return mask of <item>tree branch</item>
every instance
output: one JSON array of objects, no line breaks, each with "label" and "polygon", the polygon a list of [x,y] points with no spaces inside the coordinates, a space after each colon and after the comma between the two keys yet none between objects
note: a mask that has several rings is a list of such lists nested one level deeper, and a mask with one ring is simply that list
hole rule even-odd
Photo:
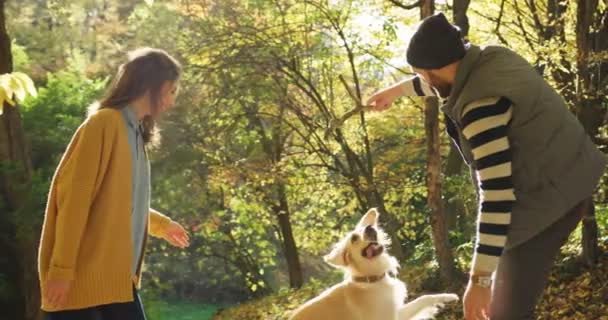
[{"label": "tree branch", "polygon": [[502,0],[501,2],[499,14],[496,23],[495,32],[502,44],[509,46],[506,40],[502,34],[501,35],[500,29],[502,21],[502,19],[504,11],[505,1],[507,0]]},{"label": "tree branch", "polygon": [[327,128],[326,136],[328,136],[330,132],[342,126],[345,121],[349,118],[365,110],[369,109],[369,106],[363,104],[358,96],[354,93],[353,93],[351,89],[342,75],[339,75],[339,78],[351,98],[355,103],[355,108],[348,111],[343,115],[340,118],[332,120],[328,129]]},{"label": "tree branch", "polygon": [[406,10],[409,10],[414,9],[419,7],[421,3],[421,1],[419,0],[414,3],[410,4],[406,4],[400,1],[396,0],[389,0],[389,2],[390,2],[396,6]]},{"label": "tree branch", "polygon": [[527,43],[531,50],[536,50],[535,46],[534,46],[532,41],[530,38],[526,29],[523,21],[521,17],[522,17],[523,13],[519,7],[517,1],[514,1],[514,6],[517,13],[516,15],[517,19],[517,24],[521,30],[524,37],[525,42]]},{"label": "tree branch", "polygon": [[541,23],[536,6],[534,0],[530,0],[525,2],[530,10],[536,29],[540,31],[539,34],[545,34],[546,30],[545,31],[545,26]]}]

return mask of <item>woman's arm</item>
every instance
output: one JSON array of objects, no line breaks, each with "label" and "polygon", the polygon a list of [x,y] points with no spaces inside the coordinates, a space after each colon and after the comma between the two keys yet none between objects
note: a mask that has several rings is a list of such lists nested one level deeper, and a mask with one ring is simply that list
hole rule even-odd
[{"label": "woman's arm", "polygon": [[172,221],[170,218],[165,215],[154,209],[150,208],[149,217],[150,215],[150,226],[149,231],[150,235],[160,238],[164,237],[168,228]]},{"label": "woman's arm", "polygon": [[174,246],[184,248],[189,246],[189,235],[181,225],[158,211],[154,209],[150,209],[150,234],[156,237],[162,238],[164,239]]}]

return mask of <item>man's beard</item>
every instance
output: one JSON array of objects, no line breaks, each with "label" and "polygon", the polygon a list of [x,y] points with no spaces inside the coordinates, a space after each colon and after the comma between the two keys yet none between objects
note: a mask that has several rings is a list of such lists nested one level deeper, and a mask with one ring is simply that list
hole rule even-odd
[{"label": "man's beard", "polygon": [[428,73],[429,81],[430,85],[434,87],[435,88],[442,98],[446,98],[450,95],[452,87],[452,85],[442,80],[438,77],[437,77],[431,72]]}]

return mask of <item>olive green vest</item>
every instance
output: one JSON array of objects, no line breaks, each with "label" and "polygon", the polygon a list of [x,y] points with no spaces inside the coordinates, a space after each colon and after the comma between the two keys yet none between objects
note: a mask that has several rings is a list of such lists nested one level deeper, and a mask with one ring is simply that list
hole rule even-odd
[{"label": "olive green vest", "polygon": [[576,117],[567,109],[565,101],[537,72],[525,59],[506,48],[495,46],[481,47],[471,46],[459,66],[450,97],[442,109],[455,126],[452,131],[453,138],[458,142],[464,160],[474,169],[473,157],[468,143],[462,134],[461,116],[464,107],[471,102],[488,97],[507,97],[512,103],[512,118],[509,128],[508,135],[512,151],[512,176],[516,198],[506,248],[511,248],[535,236],[557,220],[580,201],[592,195],[604,170],[606,158],[591,141]]}]

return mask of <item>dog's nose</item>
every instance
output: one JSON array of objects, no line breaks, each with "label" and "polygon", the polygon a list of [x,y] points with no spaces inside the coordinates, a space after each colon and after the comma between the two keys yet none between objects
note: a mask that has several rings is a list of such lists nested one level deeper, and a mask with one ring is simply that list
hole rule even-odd
[{"label": "dog's nose", "polygon": [[377,232],[375,228],[371,225],[369,225],[365,228],[364,233],[366,240],[373,241],[377,241]]}]

